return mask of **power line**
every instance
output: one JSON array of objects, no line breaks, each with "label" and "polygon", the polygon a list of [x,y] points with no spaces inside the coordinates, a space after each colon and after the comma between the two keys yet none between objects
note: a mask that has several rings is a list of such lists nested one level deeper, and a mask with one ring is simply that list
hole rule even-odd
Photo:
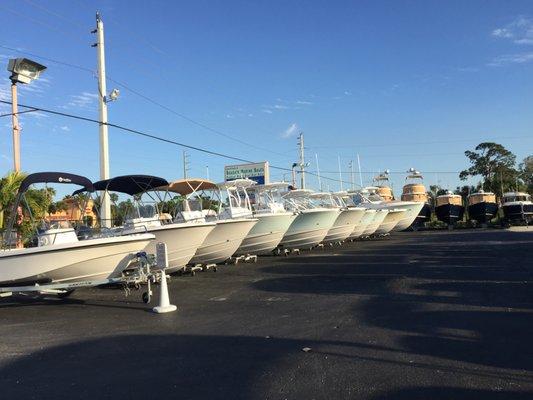
[{"label": "power line", "polygon": [[[480,139],[460,139],[441,141],[414,142],[389,143],[387,144],[373,144],[346,146],[309,146],[309,149],[336,149],[340,148],[345,149],[352,149],[368,147],[379,147],[406,146],[410,146],[432,144],[444,144],[451,143],[468,142],[472,142]],[[492,140],[509,139],[528,138],[532,137],[529,135],[522,136],[508,136],[494,137],[484,141]]]},{"label": "power line", "polygon": [[22,114],[29,113],[37,111],[38,110],[32,109],[28,109],[30,110],[20,111],[16,113],[10,113],[0,114],[0,118],[5,117],[16,115],[20,115]]},{"label": "power line", "polygon": [[[106,125],[113,128],[162,142],[175,145],[215,156],[221,157],[232,160],[247,163],[253,163],[253,161],[229,155],[195,146],[190,145],[173,140],[154,135],[149,133],[108,122]],[[19,102],[19,107],[32,109],[34,111],[39,111],[50,114],[92,123],[101,124],[101,121],[95,119],[58,111],[32,106],[21,104]],[[271,168],[282,171],[288,172],[292,172],[292,169],[274,165],[270,165]],[[341,182],[340,180],[327,177],[323,178],[335,182]],[[12,104],[10,101],[0,100],[0,103],[9,105]],[[316,173],[306,171],[309,175],[318,176]],[[342,183],[347,183],[346,181],[342,181]]]},{"label": "power line", "polygon": [[22,54],[41,59],[57,64],[66,66],[77,69],[94,74],[95,71],[86,67],[54,59],[36,54],[31,52],[25,51],[15,48],[1,44],[0,43],[0,48],[2,48]]},{"label": "power line", "polygon": [[[107,75],[107,80],[108,80],[118,85],[124,89],[152,104],[169,112],[181,118],[194,125],[211,132],[249,147],[254,149],[271,153],[286,158],[288,155],[257,146],[232,136],[193,119],[155,100],[132,88],[126,84]],[[0,44],[0,47],[6,49],[33,57],[38,58],[61,65],[70,67],[90,73],[94,75],[95,71],[85,67],[78,65],[46,57],[33,53],[27,51],[23,51],[15,48]]]}]

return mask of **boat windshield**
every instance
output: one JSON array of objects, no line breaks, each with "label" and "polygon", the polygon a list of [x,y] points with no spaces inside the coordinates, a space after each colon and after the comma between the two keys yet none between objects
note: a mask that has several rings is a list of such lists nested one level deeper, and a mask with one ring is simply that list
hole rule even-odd
[{"label": "boat windshield", "polygon": [[249,196],[251,205],[254,212],[259,213],[266,213],[285,212],[284,203],[279,188],[275,187],[268,188],[256,187],[249,191]]},{"label": "boat windshield", "polygon": [[126,213],[126,219],[149,218],[158,218],[158,212],[156,206],[153,204],[136,204],[135,206],[129,207]]},{"label": "boat windshield", "polygon": [[504,199],[504,203],[517,202],[523,202],[528,201],[530,200],[530,196],[526,194],[522,195],[517,195],[505,196]]},{"label": "boat windshield", "polygon": [[250,217],[252,214],[252,210],[250,200],[246,188],[238,186],[225,187],[225,190],[221,190],[220,194],[221,198],[221,207],[219,215],[221,219],[227,219],[245,217]]}]

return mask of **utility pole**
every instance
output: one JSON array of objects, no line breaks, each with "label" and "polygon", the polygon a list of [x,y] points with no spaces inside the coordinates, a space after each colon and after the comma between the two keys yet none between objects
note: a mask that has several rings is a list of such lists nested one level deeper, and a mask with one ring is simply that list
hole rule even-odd
[{"label": "utility pole", "polygon": [[349,164],[351,179],[351,189],[353,190],[355,189],[354,178],[354,169],[353,171],[354,164],[353,166],[354,162],[353,160],[350,160]]},{"label": "utility pole", "polygon": [[301,188],[305,190],[305,167],[306,167],[304,155],[304,136],[302,132],[301,131],[298,138],[299,152],[299,162],[301,177]]},{"label": "utility pole", "polygon": [[206,179],[208,180],[210,179],[209,172],[209,167],[210,166],[206,165]]},{"label": "utility pole", "polygon": [[188,171],[189,171],[190,161],[188,153],[184,150],[183,151],[183,178],[186,179],[187,179]]},{"label": "utility pole", "polygon": [[342,179],[341,164],[340,155],[338,155],[338,164],[339,174],[340,190],[343,191],[343,183]]},{"label": "utility pole", "polygon": [[[108,120],[106,97],[107,90],[106,85],[105,58],[104,33],[104,27],[103,22],[98,12],[96,14],[96,30],[92,31],[97,34],[97,42],[92,46],[97,48],[98,80],[99,117],[100,121],[99,130],[100,156],[100,179],[109,179],[109,156],[108,133],[108,128],[107,124]],[[104,227],[111,227],[111,211],[109,194],[105,190],[101,195],[101,217]]]},{"label": "utility pole", "polygon": [[320,172],[318,159],[318,155],[319,154],[315,153],[316,165],[317,170],[317,174],[319,189],[322,193],[322,186]]},{"label": "utility pole", "polygon": [[359,154],[357,154],[357,158],[359,174],[360,182],[360,186],[362,189],[363,185],[362,174],[361,170],[361,166],[360,161]]}]

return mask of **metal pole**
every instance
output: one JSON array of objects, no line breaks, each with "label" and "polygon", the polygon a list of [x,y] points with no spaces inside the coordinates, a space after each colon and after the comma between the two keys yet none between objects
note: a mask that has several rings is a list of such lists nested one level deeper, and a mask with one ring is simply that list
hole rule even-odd
[{"label": "metal pole", "polygon": [[301,188],[305,190],[305,168],[304,147],[304,138],[303,133],[299,133],[299,140],[300,160],[301,183]]},{"label": "metal pole", "polygon": [[319,189],[322,193],[322,186],[320,172],[319,166],[318,155],[319,154],[315,153],[316,165],[317,170],[317,174]]},{"label": "metal pole", "polygon": [[210,179],[209,174],[209,167],[210,166],[206,165],[206,179],[208,180]]},{"label": "metal pole", "polygon": [[185,150],[184,149],[182,153],[183,163],[183,178],[186,179],[187,179],[187,154]]},{"label": "metal pole", "polygon": [[12,101],[12,120],[13,142],[13,153],[14,171],[19,173],[20,169],[20,132],[18,120],[18,102],[17,89],[16,82],[12,81],[11,87]]},{"label": "metal pole", "polygon": [[295,166],[293,165],[291,173],[292,173],[292,186],[295,187],[296,187],[296,177]]},{"label": "metal pole", "polygon": [[354,175],[353,164],[354,164],[353,160],[350,160],[349,167],[350,167],[351,183],[351,189],[354,190],[355,188],[354,179]]},{"label": "metal pole", "polygon": [[[104,35],[104,29],[103,22],[100,17],[99,13],[96,13],[97,54],[98,66],[98,84],[99,114],[100,124],[99,128],[100,158],[100,179],[109,179],[109,159],[108,128],[107,123],[108,121],[107,106],[105,97],[107,92],[106,85],[105,58]],[[101,217],[104,227],[111,227],[111,211],[109,194],[105,191],[101,193]]]},{"label": "metal pole", "polygon": [[339,176],[340,186],[340,190],[343,191],[342,173],[341,170],[341,162],[339,154],[338,156],[338,160]]},{"label": "metal pole", "polygon": [[363,187],[363,183],[362,176],[361,168],[359,154],[357,154],[358,169],[359,171],[360,184],[361,188]]}]

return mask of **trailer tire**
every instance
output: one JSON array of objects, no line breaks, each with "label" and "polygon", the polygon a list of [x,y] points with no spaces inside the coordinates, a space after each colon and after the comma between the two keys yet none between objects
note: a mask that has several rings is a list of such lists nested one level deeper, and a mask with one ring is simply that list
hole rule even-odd
[{"label": "trailer tire", "polygon": [[71,289],[64,292],[56,294],[61,299],[68,298],[74,291],[76,289]]}]

